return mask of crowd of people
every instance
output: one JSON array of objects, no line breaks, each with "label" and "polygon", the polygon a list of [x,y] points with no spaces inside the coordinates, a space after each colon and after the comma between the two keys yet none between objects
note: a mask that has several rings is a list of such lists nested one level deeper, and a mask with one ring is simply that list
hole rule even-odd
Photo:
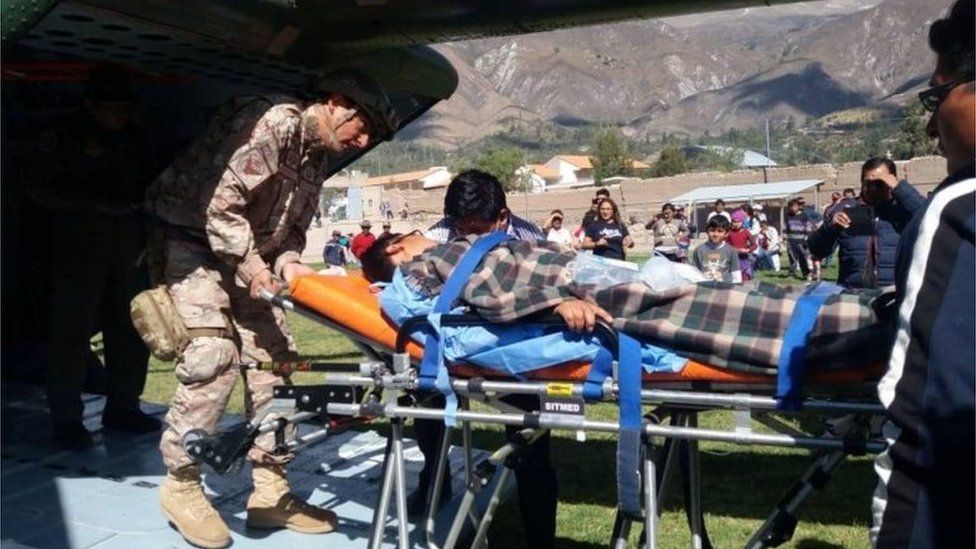
[{"label": "crowd of people", "polygon": [[[650,236],[651,246],[645,251],[681,263],[687,262],[702,271],[708,280],[742,282],[754,279],[758,271],[782,272],[782,253],[787,254],[788,276],[808,281],[824,279],[823,269],[836,255],[839,266],[838,282],[848,288],[869,288],[889,286],[893,283],[894,258],[900,232],[924,199],[906,179],[898,180],[896,163],[886,157],[873,157],[864,162],[861,172],[861,188],[858,194],[852,187],[833,194],[831,201],[820,214],[806,204],[805,197],[795,197],[785,203],[785,220],[782,228],[766,216],[764,204],[744,203],[731,211],[722,199],[717,199],[705,219],[703,242],[693,248],[696,227],[690,225],[683,206],[665,203],[657,214],[643,226]],[[563,210],[553,210],[541,230],[547,240],[612,259],[626,259],[628,250],[635,249],[635,241],[608,189],[600,188],[592,200],[592,205],[575,228],[568,228]]]}]

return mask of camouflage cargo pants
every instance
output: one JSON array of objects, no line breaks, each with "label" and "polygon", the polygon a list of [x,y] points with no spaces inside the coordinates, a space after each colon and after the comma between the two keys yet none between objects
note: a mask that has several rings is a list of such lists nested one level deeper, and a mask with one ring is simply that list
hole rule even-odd
[{"label": "camouflage cargo pants", "polygon": [[[251,299],[246,288],[236,278],[233,269],[222,262],[203,244],[170,239],[167,244],[166,281],[175,305],[188,329],[200,328],[215,329],[228,328],[226,337],[194,337],[176,363],[175,374],[180,382],[166,418],[167,428],[162,437],[160,448],[166,468],[172,472],[193,463],[182,447],[183,434],[197,428],[213,433],[224,412],[239,375],[245,379],[245,409],[249,419],[261,415],[270,408],[273,387],[291,380],[268,372],[241,369],[240,363],[292,360],[296,355],[294,342],[285,324],[284,312],[265,302]],[[273,453],[274,432],[260,435],[247,456],[252,462],[269,464],[289,462],[292,455]]]}]

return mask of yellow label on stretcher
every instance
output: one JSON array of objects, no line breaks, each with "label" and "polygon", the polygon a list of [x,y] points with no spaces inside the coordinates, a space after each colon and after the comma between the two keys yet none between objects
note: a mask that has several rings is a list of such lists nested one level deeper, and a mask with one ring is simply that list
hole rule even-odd
[{"label": "yellow label on stretcher", "polygon": [[551,396],[572,396],[573,385],[569,383],[548,383],[546,386],[546,393]]}]

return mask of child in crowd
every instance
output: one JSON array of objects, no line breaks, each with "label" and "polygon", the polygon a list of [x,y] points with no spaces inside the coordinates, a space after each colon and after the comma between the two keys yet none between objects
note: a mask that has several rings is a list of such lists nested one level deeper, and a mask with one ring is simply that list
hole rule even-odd
[{"label": "child in crowd", "polygon": [[726,241],[731,225],[729,221],[722,215],[716,215],[708,220],[706,228],[708,236],[708,241],[696,248],[692,255],[692,265],[702,271],[708,280],[740,283],[742,279],[738,254]]},{"label": "child in crowd", "polygon": [[813,264],[808,245],[808,237],[815,229],[814,224],[803,210],[803,205],[799,199],[794,199],[788,202],[788,213],[783,233],[785,238],[790,263],[789,268],[791,276],[796,276],[798,270],[802,278],[813,281]]},{"label": "child in crowd", "polygon": [[766,219],[760,222],[760,231],[757,238],[758,242],[757,256],[755,268],[759,270],[766,270],[771,269],[778,274],[781,268],[780,261],[780,243],[779,234],[775,227],[771,226]]},{"label": "child in crowd", "polygon": [[738,253],[738,259],[743,281],[747,281],[753,279],[753,264],[752,253],[756,250],[757,246],[754,238],[750,232],[744,225],[748,218],[748,213],[742,209],[738,209],[732,213],[732,219],[731,228],[727,236],[727,243]]}]

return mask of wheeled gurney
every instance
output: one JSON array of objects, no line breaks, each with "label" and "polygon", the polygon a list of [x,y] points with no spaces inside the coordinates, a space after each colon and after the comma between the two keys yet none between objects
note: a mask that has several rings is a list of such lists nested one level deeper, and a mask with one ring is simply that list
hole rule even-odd
[{"label": "wheeled gurney", "polygon": [[[680,372],[643,374],[639,402],[652,410],[641,409],[640,443],[630,460],[617,459],[620,502],[611,547],[624,547],[633,521],[642,522],[646,547],[655,547],[659,499],[680,460],[693,547],[710,545],[702,518],[697,441],[708,440],[744,444],[808,448],[822,453],[747,544],[751,547],[775,546],[791,538],[798,507],[849,454],[875,453],[884,448],[880,441],[870,440],[865,429],[839,438],[813,437],[795,433],[777,434],[753,432],[750,421],[754,415],[782,409],[774,376],[743,373],[690,362]],[[221,471],[242,460],[251,432],[281,429],[288,422],[313,421],[322,425],[321,430],[290,442],[279,436],[280,445],[294,447],[320,440],[341,423],[385,416],[390,423],[383,481],[375,511],[370,548],[382,543],[389,505],[394,501],[398,520],[397,538],[402,548],[408,545],[403,460],[403,423],[406,418],[444,420],[446,410],[422,406],[416,367],[423,358],[423,348],[408,335],[427,319],[418,318],[397,329],[383,317],[367,281],[357,276],[337,277],[317,275],[300,278],[290,287],[290,297],[266,296],[274,303],[344,333],[365,355],[363,363],[342,365],[301,363],[251,365],[283,372],[302,370],[326,372],[326,386],[281,386],[276,392],[277,403],[294,413],[273,421],[256,420],[238,429],[235,437],[195,433],[186,440],[190,453]],[[581,412],[590,363],[570,363],[530,372],[518,380],[503,372],[464,364],[450,365],[450,385],[461,401],[460,409],[450,416],[460,425],[465,453],[470,456],[470,428],[473,423],[522,426],[521,435],[478,465],[466,460],[467,491],[445,541],[435,541],[433,518],[452,430],[446,429],[425,526],[429,547],[454,547],[468,521],[474,526],[474,546],[482,545],[499,495],[494,493],[481,517],[474,518],[473,497],[501,465],[503,478],[510,474],[509,459],[546,430],[622,432],[619,422],[588,420]],[[877,415],[882,411],[874,396],[873,381],[879,374],[877,367],[833,372],[811,372],[806,376],[802,408],[829,414]],[[736,421],[733,431],[709,430],[697,427],[698,412],[715,409],[734,410]],[[534,394],[549,403],[541,413],[525,413],[498,400],[508,394]],[[622,395],[616,362],[613,374],[603,381],[599,391],[603,401],[619,401]],[[441,326],[469,325],[484,322],[469,315],[444,315]],[[598,330],[607,348],[616,349],[616,333],[604,324]],[[484,402],[492,412],[471,411],[470,400]],[[544,318],[533,322],[560,323],[558,318]]]}]

